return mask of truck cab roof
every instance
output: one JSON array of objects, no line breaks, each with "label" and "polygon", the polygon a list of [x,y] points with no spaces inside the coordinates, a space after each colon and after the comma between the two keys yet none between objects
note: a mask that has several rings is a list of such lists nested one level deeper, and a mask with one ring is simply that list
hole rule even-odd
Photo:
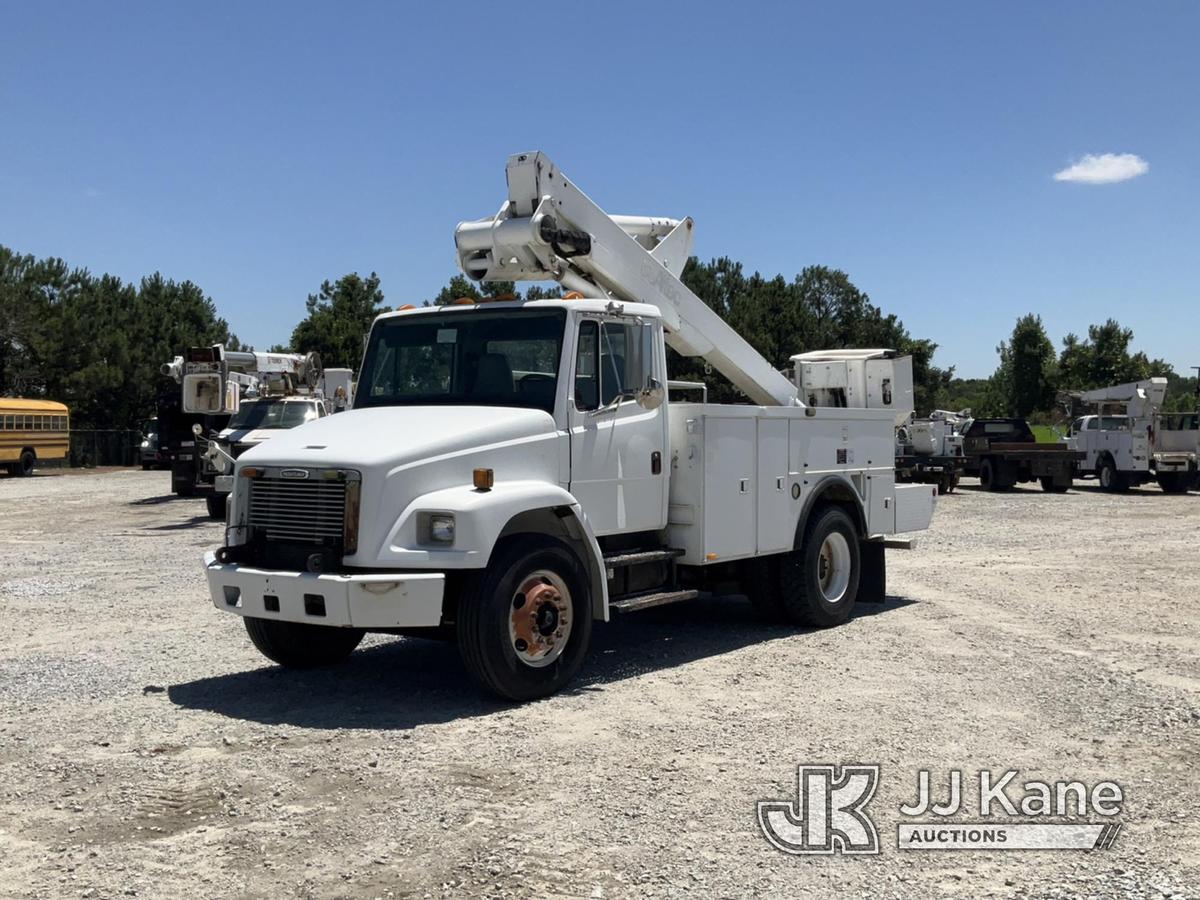
[{"label": "truck cab roof", "polygon": [[551,298],[534,300],[481,300],[461,303],[457,301],[443,306],[435,305],[396,310],[380,314],[375,321],[406,316],[417,316],[431,314],[456,314],[469,315],[480,310],[491,311],[562,308],[571,311],[597,315],[621,315],[648,318],[661,318],[661,313],[657,306],[649,304],[591,298],[569,299]]},{"label": "truck cab roof", "polygon": [[980,437],[985,436],[997,441],[1010,442],[1036,442],[1036,439],[1027,421],[1022,418],[977,418],[972,421],[963,434],[968,437]]}]

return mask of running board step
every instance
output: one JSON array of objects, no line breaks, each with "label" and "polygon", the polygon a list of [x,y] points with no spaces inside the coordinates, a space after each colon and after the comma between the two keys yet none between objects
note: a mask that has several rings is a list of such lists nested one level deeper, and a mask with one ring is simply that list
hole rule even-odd
[{"label": "running board step", "polygon": [[614,554],[604,557],[604,563],[607,568],[616,568],[676,558],[683,555],[685,551],[681,549],[662,549],[647,551],[634,551]]},{"label": "running board step", "polygon": [[619,612],[633,612],[652,607],[664,605],[696,598],[700,592],[696,590],[682,590],[678,591],[654,592],[626,596],[611,602],[610,609]]}]

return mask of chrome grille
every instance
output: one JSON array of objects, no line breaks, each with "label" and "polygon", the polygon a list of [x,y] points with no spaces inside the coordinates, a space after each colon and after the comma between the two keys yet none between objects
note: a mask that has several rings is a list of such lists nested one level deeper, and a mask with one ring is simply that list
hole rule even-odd
[{"label": "chrome grille", "polygon": [[249,524],[254,531],[270,539],[325,545],[331,540],[342,541],[345,526],[346,482],[339,480],[313,479],[287,479],[270,477],[252,479],[250,487]]}]

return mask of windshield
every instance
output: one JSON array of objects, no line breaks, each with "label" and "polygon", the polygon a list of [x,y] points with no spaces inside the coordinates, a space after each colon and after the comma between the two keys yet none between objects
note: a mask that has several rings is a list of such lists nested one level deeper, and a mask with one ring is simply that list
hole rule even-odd
[{"label": "windshield", "polygon": [[280,429],[289,429],[319,417],[315,404],[307,401],[258,400],[243,402],[239,410],[231,419],[227,427],[234,430]]},{"label": "windshield", "polygon": [[566,312],[561,309],[497,310],[475,307],[463,311],[414,315],[382,320],[372,330],[355,401],[356,408],[392,405],[477,405],[527,407],[553,412]]}]

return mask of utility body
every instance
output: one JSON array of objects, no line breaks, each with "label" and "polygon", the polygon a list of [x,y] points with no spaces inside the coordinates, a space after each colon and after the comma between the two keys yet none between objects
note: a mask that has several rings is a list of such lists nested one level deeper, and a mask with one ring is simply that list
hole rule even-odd
[{"label": "utility body", "polygon": [[1044,491],[1063,494],[1072,486],[1075,467],[1081,455],[1062,443],[1038,442],[1026,420],[1019,418],[975,418],[962,427],[963,472],[980,478],[981,488],[992,491],[1005,491],[1018,483],[1039,482]]},{"label": "utility body", "polygon": [[[794,380],[777,371],[679,280],[693,240],[691,219],[608,216],[540,153],[509,158],[507,199],[495,217],[459,225],[455,238],[462,270],[476,280],[557,281],[569,292],[561,299],[459,303],[382,314],[371,328],[352,410],[283,433],[237,458],[225,545],[204,561],[212,600],[219,609],[240,614],[260,651],[286,666],[316,666],[346,657],[366,631],[455,637],[468,671],[494,695],[520,700],[549,694],[572,678],[586,653],[592,622],[737,585],[771,618],[827,626],[846,621],[857,599],[883,600],[885,543],[893,535],[927,528],[937,492],[925,485],[894,485],[894,425],[911,413],[911,361],[886,351],[836,351],[798,364]],[[666,347],[705,358],[751,398],[751,405],[719,405],[682,399],[704,385],[669,381]],[[811,389],[822,406],[801,402]]]},{"label": "utility body", "polygon": [[1161,376],[1148,379],[1069,395],[1070,400],[1096,409],[1096,413],[1079,417],[1073,421],[1068,440],[1070,447],[1080,453],[1078,472],[1081,477],[1095,477],[1106,491],[1120,491],[1153,481],[1166,493],[1184,493],[1197,484],[1197,461],[1200,454],[1200,417],[1195,413],[1162,413],[1161,409],[1166,398],[1167,380]]}]

